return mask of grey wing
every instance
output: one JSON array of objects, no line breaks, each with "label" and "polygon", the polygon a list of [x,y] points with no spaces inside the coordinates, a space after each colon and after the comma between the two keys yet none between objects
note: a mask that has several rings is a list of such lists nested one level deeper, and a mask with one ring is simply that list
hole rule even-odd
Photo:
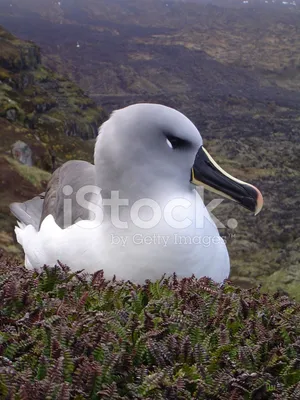
[{"label": "grey wing", "polygon": [[[62,228],[66,228],[80,219],[86,220],[90,218],[89,210],[78,203],[76,196],[79,190],[89,185],[95,185],[95,166],[85,161],[69,161],[56,170],[48,183],[43,204],[43,208],[40,223],[50,214],[53,216],[58,226]],[[92,194],[88,192],[84,197],[86,201],[92,201]]]},{"label": "grey wing", "polygon": [[[47,186],[46,192],[23,203],[14,203],[10,204],[10,209],[17,219],[26,225],[33,225],[38,230],[43,220],[50,214],[53,216],[56,222],[61,228],[65,228],[73,224],[79,219],[90,219],[90,214],[89,210],[78,203],[76,197],[79,190],[87,185],[95,185],[95,170],[94,165],[84,161],[69,161],[56,170],[53,174]],[[84,196],[86,201],[96,201],[90,192]]]},{"label": "grey wing", "polygon": [[26,225],[33,225],[36,230],[40,229],[39,228],[40,222],[42,214],[44,198],[45,192],[23,203],[19,203],[17,202],[10,204],[10,209],[11,211],[19,221]]}]

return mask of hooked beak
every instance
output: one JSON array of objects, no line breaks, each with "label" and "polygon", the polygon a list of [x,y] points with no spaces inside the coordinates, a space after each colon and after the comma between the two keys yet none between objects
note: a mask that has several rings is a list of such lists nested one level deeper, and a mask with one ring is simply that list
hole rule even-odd
[{"label": "hooked beak", "polygon": [[263,206],[263,198],[261,192],[254,186],[235,178],[223,170],[214,160],[203,146],[201,146],[196,156],[194,165],[191,174],[191,182],[196,185],[201,185],[209,190],[239,203],[244,207],[251,211],[256,215],[260,212]]}]

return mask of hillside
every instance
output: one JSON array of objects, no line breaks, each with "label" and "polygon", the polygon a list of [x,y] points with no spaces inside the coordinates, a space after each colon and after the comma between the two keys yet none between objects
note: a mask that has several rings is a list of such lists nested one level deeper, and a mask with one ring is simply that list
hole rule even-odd
[{"label": "hillside", "polygon": [[[186,2],[168,2],[156,0],[110,0],[63,0],[59,2],[30,0],[2,2],[0,9],[0,23],[24,39],[34,40],[41,46],[43,63],[77,82],[95,101],[110,110],[139,101],[159,102],[179,109],[194,121],[200,129],[209,151],[224,168],[239,178],[252,182],[260,188],[265,198],[265,208],[257,218],[225,200],[214,214],[227,226],[230,218],[238,219],[237,229],[224,228],[221,233],[227,237],[232,263],[232,279],[246,287],[259,282],[272,289],[279,287],[299,296],[300,274],[300,236],[299,197],[296,189],[300,181],[299,139],[300,127],[300,8],[253,6],[231,8]],[[208,201],[213,197],[207,194],[204,200]]]},{"label": "hillside", "polygon": [[[0,167],[0,188],[1,192],[0,207],[0,247],[10,252],[18,252],[18,248],[14,245],[12,233],[15,221],[9,212],[8,206],[11,201],[25,200],[41,192],[45,186],[53,168],[70,159],[76,158],[92,160],[93,143],[85,139],[94,139],[97,134],[97,129],[105,117],[104,111],[85,95],[82,90],[73,83],[44,66],[41,62],[40,49],[35,44],[18,39],[0,27]],[[32,150],[34,167],[29,167],[21,164],[11,158],[11,147],[18,140],[24,141]]]}]

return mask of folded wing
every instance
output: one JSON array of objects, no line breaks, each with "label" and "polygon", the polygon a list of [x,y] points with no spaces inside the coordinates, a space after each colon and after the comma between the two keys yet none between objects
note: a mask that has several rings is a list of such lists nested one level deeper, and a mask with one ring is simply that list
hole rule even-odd
[{"label": "folded wing", "polygon": [[[52,215],[57,225],[61,228],[66,228],[74,223],[79,219],[89,219],[89,210],[83,207],[77,201],[76,196],[79,190],[88,185],[95,185],[95,166],[85,161],[69,161],[56,170],[49,181],[45,192],[23,203],[11,203],[10,210],[23,225],[31,225],[38,231],[42,222],[48,215]],[[88,194],[84,197],[87,201],[91,199],[92,194]]]}]

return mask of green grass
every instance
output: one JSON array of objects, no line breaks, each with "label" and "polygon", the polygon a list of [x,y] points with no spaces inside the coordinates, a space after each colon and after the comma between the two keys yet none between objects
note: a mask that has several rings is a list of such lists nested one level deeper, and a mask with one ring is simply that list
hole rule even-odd
[{"label": "green grass", "polygon": [[21,164],[20,162],[9,157],[4,157],[18,173],[21,176],[27,180],[32,184],[37,187],[41,186],[43,181],[47,181],[50,179],[51,175],[50,173],[38,168],[34,166],[29,167],[29,166]]}]

